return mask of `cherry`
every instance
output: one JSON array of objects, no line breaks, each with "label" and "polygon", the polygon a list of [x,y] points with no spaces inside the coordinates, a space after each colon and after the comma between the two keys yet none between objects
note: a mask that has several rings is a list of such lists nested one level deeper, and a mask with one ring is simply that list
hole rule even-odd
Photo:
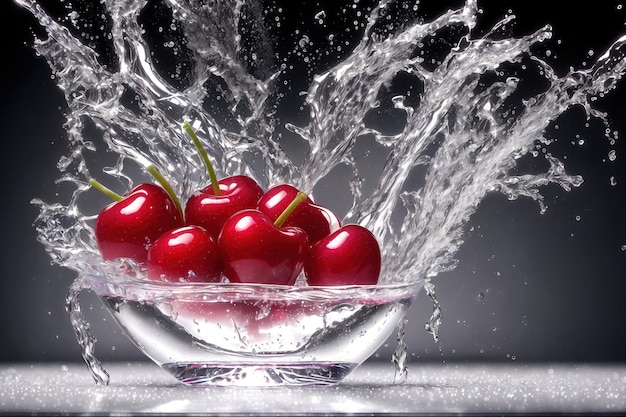
[{"label": "cherry", "polygon": [[211,180],[211,184],[192,195],[187,201],[185,209],[185,217],[187,224],[199,225],[203,227],[217,239],[223,224],[233,214],[244,209],[255,208],[257,203],[263,194],[263,190],[253,178],[243,175],[236,175],[217,180],[214,169],[196,134],[189,124],[185,122],[183,127],[192,140],[203,160]]},{"label": "cherry", "polygon": [[311,245],[304,269],[308,285],[315,286],[360,285],[372,285],[377,284],[381,266],[381,255],[379,245],[375,237],[367,228],[354,224],[349,224],[342,227],[328,236]]},{"label": "cherry", "polygon": [[254,208],[263,194],[263,190],[252,178],[242,175],[237,175],[221,179],[218,184],[220,194],[216,195],[212,185],[208,186],[191,196],[186,203],[185,212],[186,223],[204,227],[207,231],[217,238],[223,225],[230,216],[244,209]]},{"label": "cherry", "polygon": [[285,210],[274,222],[265,214],[255,209],[246,209],[235,214],[226,221],[218,238],[218,248],[223,264],[224,275],[232,282],[243,283],[255,283],[285,285],[293,285],[302,269],[305,261],[308,248],[308,238],[306,233],[301,229],[294,227],[282,227],[285,221],[298,205],[306,198],[306,194],[300,193]]},{"label": "cherry", "polygon": [[154,280],[158,280],[174,282],[215,282],[220,280],[221,270],[215,239],[204,228],[197,226],[185,226],[170,230],[161,235],[153,244],[148,251],[146,264],[148,277]]},{"label": "cherry", "polygon": [[[285,222],[285,226],[298,227],[302,229],[307,233],[310,243],[314,243],[333,232],[340,226],[340,221],[334,213],[324,207],[315,204],[308,196],[294,211]],[[276,220],[289,204],[296,196],[300,192],[297,188],[288,184],[281,184],[271,188],[262,196],[257,205],[257,209],[267,215],[273,220]]]},{"label": "cherry", "polygon": [[105,188],[94,179],[89,182],[95,187],[103,191],[108,190],[107,194],[117,200],[106,207],[100,212],[97,218],[94,232],[101,255],[106,260],[113,260],[119,258],[130,258],[140,263],[145,262],[149,248],[159,236],[168,230],[183,226],[183,219],[179,209],[166,190],[160,186],[148,183],[141,184],[131,190],[129,194],[124,197],[120,196]]}]

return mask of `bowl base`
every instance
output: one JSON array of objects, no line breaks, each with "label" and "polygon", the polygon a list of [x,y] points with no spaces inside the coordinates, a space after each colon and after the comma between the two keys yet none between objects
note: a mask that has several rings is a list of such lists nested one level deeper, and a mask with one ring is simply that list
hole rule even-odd
[{"label": "bowl base", "polygon": [[242,363],[238,364],[228,363],[171,363],[160,365],[182,383],[194,386],[297,386],[320,385],[333,385],[338,383],[356,368],[358,364],[348,363],[336,363],[316,362],[302,363],[294,363],[250,364]]}]

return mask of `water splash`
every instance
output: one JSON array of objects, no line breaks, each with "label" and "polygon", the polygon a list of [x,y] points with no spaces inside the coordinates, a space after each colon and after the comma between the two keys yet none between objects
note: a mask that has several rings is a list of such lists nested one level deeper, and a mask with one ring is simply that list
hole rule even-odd
[{"label": "water splash", "polygon": [[[531,52],[533,46],[552,38],[550,25],[520,38],[496,36],[515,16],[507,16],[482,37],[472,33],[479,15],[477,0],[467,0],[464,6],[426,22],[419,18],[419,1],[414,4],[415,15],[397,25],[387,25],[396,1],[382,0],[365,15],[360,40],[339,62],[314,74],[300,105],[310,113],[298,124],[279,111],[293,96],[286,93],[298,74],[272,40],[281,21],[280,8],[243,0],[198,3],[188,0],[165,0],[156,4],[141,0],[105,0],[82,18],[80,4],[64,3],[65,14],[55,18],[35,0],[15,0],[34,15],[48,37],[35,39],[34,50],[47,61],[68,105],[65,125],[71,150],[59,161],[60,183],[71,185],[73,191],[67,201],[52,203],[34,199],[41,211],[35,222],[39,238],[54,261],[79,273],[95,267],[105,271],[113,266],[100,263],[92,228],[98,211],[88,185],[89,178],[96,177],[123,192],[147,178],[142,168],[152,163],[166,175],[183,201],[195,190],[205,185],[204,168],[181,129],[182,120],[190,120],[215,163],[218,175],[248,174],[265,187],[287,181],[310,193],[339,166],[347,166],[352,173],[345,181],[353,199],[343,221],[360,223],[374,232],[383,248],[383,284],[425,279],[435,308],[426,328],[436,340],[442,315],[430,279],[455,267],[454,256],[463,241],[464,224],[487,193],[500,192],[513,199],[526,196],[538,202],[541,213],[546,209],[540,188],[555,183],[567,191],[582,184],[583,178],[567,173],[563,163],[548,152],[535,152],[536,145],[546,148],[551,141],[545,134],[547,127],[569,108],[580,105],[588,116],[606,121],[606,116],[592,107],[592,100],[613,90],[625,72],[624,37],[617,40],[589,69],[573,70],[559,77],[546,61]],[[367,190],[363,185],[363,161],[355,154],[359,144],[370,137],[386,155],[384,166]],[[386,105],[403,114],[401,130],[395,134],[368,122],[369,113]],[[520,78],[535,72],[546,87],[534,97],[526,97],[518,89]],[[528,157],[544,157],[547,165],[543,172],[522,173],[517,162]],[[442,36],[445,31],[450,49],[433,57],[428,40]],[[284,150],[290,139],[307,147],[302,164]],[[404,93],[385,100],[389,86],[401,78],[409,79]],[[90,17],[103,22],[96,34],[85,36],[81,21]],[[297,44],[299,57],[312,42]],[[316,57],[304,54],[303,61],[310,62]],[[152,23],[153,14],[161,17],[160,23]],[[166,40],[160,47],[150,39]],[[272,23],[263,17],[277,15]]]},{"label": "water splash", "polygon": [[441,325],[443,319],[443,315],[442,311],[441,306],[436,296],[434,284],[429,280],[424,284],[424,288],[425,292],[430,299],[433,305],[433,312],[430,318],[425,325],[425,330],[432,335],[435,342],[439,342],[439,337],[438,332]]},{"label": "water splash", "polygon": [[406,332],[405,327],[408,321],[406,318],[399,323],[397,333],[397,344],[391,359],[395,369],[393,384],[401,384],[405,383],[408,377],[408,365],[407,367],[408,357],[407,346],[404,340]]},{"label": "water splash", "polygon": [[110,376],[103,367],[101,363],[95,356],[95,346],[96,340],[89,331],[90,325],[83,316],[80,305],[80,295],[81,290],[89,288],[88,283],[80,277],[73,282],[68,291],[66,299],[66,310],[68,314],[78,342],[81,348],[82,356],[88,367],[96,384],[108,385],[110,380]]}]

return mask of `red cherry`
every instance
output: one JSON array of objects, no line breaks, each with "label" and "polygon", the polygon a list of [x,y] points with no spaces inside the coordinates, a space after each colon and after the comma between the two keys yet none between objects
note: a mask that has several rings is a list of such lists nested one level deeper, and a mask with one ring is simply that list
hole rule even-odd
[{"label": "red cherry", "polygon": [[175,282],[183,281],[196,282],[214,282],[219,281],[221,274],[221,269],[215,240],[206,230],[198,226],[187,226],[167,231],[159,237],[149,249],[146,263],[148,275],[151,279]]},{"label": "red cherry", "polygon": [[102,210],[98,216],[95,227],[96,240],[102,257],[106,260],[113,260],[119,258],[131,258],[141,263],[146,260],[148,249],[160,235],[169,230],[183,226],[183,220],[177,207],[169,195],[162,187],[148,183],[137,185],[126,197],[110,204]]},{"label": "red cherry", "polygon": [[232,215],[244,209],[255,208],[258,201],[264,192],[255,180],[244,175],[231,176],[218,181],[212,164],[198,137],[188,121],[185,121],[182,126],[194,144],[203,161],[210,179],[210,185],[191,196],[186,204],[185,217],[187,224],[192,224],[204,227],[216,240],[225,221]]},{"label": "red cherry", "polygon": [[277,227],[269,217],[257,210],[250,209],[239,212],[230,217],[224,225],[218,239],[218,249],[223,262],[223,268],[224,274],[231,282],[288,285],[293,285],[305,262],[308,246],[308,239],[306,234],[302,229],[291,227]]},{"label": "red cherry", "polygon": [[304,269],[308,284],[314,286],[361,285],[372,285],[377,284],[381,266],[381,255],[379,245],[373,234],[362,226],[351,224],[342,227],[330,235],[311,245]]},{"label": "red cherry", "polygon": [[[334,213],[326,208],[315,204],[308,196],[293,212],[284,223],[284,226],[298,227],[302,229],[307,233],[310,243],[314,243],[333,232],[340,226],[340,221]],[[299,192],[299,190],[293,186],[288,184],[281,184],[271,188],[262,196],[257,205],[257,209],[270,217],[274,222]]]},{"label": "red cherry", "polygon": [[223,225],[228,218],[237,212],[246,209],[254,208],[263,194],[262,188],[258,185],[256,181],[250,177],[242,175],[238,175],[224,178],[218,182],[221,195],[216,195],[214,187],[210,185],[191,196],[187,202],[185,209],[185,217],[187,224],[200,226],[205,228],[216,240]]}]

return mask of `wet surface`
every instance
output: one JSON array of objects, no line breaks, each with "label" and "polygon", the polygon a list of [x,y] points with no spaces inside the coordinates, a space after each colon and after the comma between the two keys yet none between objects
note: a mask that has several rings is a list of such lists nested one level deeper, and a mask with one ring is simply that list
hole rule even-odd
[{"label": "wet surface", "polygon": [[393,365],[385,363],[368,363],[359,368],[339,385],[330,387],[232,388],[208,387],[188,387],[181,384],[152,363],[104,363],[112,378],[109,386],[96,385],[84,364],[0,364],[0,414],[67,414],[184,414],[188,413],[208,415],[241,414],[275,415],[314,414],[522,414],[621,414],[626,413],[626,364],[589,365],[585,364],[410,364],[407,382],[402,385],[393,385]]}]

